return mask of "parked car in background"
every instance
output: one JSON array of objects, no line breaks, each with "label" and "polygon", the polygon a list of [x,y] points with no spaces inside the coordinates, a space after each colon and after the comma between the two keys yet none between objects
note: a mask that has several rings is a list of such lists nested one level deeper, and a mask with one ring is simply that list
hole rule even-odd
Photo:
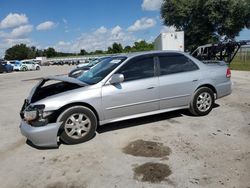
[{"label": "parked car in background", "polygon": [[40,65],[39,65],[33,61],[31,60],[26,60],[22,61],[16,61],[14,66],[14,70],[17,71],[21,71],[36,70],[40,70]]},{"label": "parked car in background", "polygon": [[42,66],[48,66],[52,65],[53,62],[49,61],[46,61],[42,63]]},{"label": "parked car in background", "polygon": [[90,60],[89,62],[85,64],[81,64],[77,65],[77,67],[75,69],[71,70],[69,74],[68,75],[69,77],[73,77],[75,78],[79,76],[84,72],[89,70],[92,67],[104,60],[109,58],[111,57],[100,57],[102,58],[94,59]]},{"label": "parked car in background", "polygon": [[5,73],[3,72],[9,73],[13,71],[13,66],[9,63],[6,61],[0,60],[0,73]]},{"label": "parked car in background", "polygon": [[61,76],[44,78],[33,88],[29,96],[26,100],[21,110],[21,123],[20,127],[22,134],[28,138],[33,144],[40,146],[58,146],[58,139],[69,144],[81,143],[90,139],[94,136],[97,126],[119,121],[182,109],[189,109],[192,114],[198,116],[203,116],[208,114],[213,109],[215,100],[228,95],[231,93],[231,73],[226,63],[222,62],[204,63],[183,52],[152,51],[111,57],[102,61],[87,71],[77,78],[63,77]]},{"label": "parked car in background", "polygon": [[0,62],[0,73],[4,73],[5,71],[5,69],[4,64],[3,66]]},{"label": "parked car in background", "polygon": [[62,61],[53,61],[52,65],[64,65],[64,62]]},{"label": "parked car in background", "polygon": [[40,60],[35,59],[37,60],[33,60],[34,63],[39,65],[40,67],[42,65],[42,61]]},{"label": "parked car in background", "polygon": [[12,65],[13,68],[15,64],[15,62],[18,60],[10,60],[6,62],[11,65]]}]

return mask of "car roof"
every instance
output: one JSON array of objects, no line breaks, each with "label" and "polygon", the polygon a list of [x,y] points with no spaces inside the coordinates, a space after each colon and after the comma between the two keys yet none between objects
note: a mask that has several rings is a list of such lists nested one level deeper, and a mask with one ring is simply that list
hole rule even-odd
[{"label": "car roof", "polygon": [[171,50],[166,50],[168,51],[152,51],[136,52],[130,53],[117,55],[116,57],[124,57],[131,58],[139,56],[148,55],[160,54],[173,53],[185,54],[184,52]]}]

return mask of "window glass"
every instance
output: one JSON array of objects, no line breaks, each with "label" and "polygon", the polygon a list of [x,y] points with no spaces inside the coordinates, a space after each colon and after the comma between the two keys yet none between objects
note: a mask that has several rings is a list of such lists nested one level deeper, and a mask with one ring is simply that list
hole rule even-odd
[{"label": "window glass", "polygon": [[78,81],[79,80],[86,83],[90,85],[95,84],[99,82],[104,79],[107,75],[117,67],[124,61],[126,60],[126,57],[110,57],[108,58],[107,58],[98,63],[97,65],[93,67],[88,71],[84,72],[83,74],[78,77]]},{"label": "window glass", "polygon": [[198,66],[194,63],[188,58],[186,56],[177,54],[177,55],[164,56],[160,57],[159,56],[160,66],[160,75],[165,75],[172,74],[176,73],[185,72],[196,70],[198,69]]},{"label": "window glass", "polygon": [[135,80],[152,77],[154,76],[154,61],[152,56],[151,58],[133,59],[124,65],[117,73],[123,74],[124,76],[124,81],[130,81]]}]

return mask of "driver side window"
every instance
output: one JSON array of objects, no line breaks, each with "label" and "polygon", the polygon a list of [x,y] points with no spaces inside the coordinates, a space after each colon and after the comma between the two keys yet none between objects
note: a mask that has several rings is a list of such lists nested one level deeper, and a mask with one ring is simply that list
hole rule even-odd
[{"label": "driver side window", "polygon": [[124,82],[126,81],[130,81],[142,79],[147,78],[154,77],[154,62],[153,57],[146,57],[148,58],[133,59],[128,62],[120,69],[116,72],[124,75]]}]

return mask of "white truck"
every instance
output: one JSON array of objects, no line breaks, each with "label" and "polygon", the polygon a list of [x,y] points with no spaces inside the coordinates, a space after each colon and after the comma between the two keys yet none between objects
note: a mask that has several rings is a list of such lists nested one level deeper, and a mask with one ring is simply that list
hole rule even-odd
[{"label": "white truck", "polygon": [[174,32],[162,33],[156,38],[154,42],[154,46],[155,50],[171,50],[180,51],[184,52],[184,31],[179,31],[181,32]]}]

